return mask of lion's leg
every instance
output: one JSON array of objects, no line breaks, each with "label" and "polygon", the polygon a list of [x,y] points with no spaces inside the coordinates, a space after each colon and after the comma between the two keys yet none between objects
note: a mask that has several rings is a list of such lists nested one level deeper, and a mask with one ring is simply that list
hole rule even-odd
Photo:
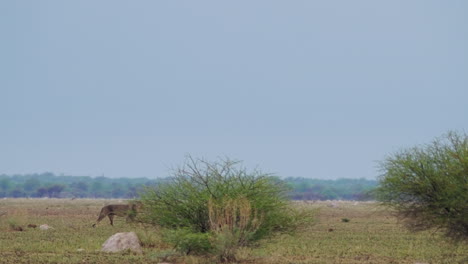
[{"label": "lion's leg", "polygon": [[113,227],[113,221],[114,215],[113,214],[109,214],[108,216],[110,220],[110,223]]}]

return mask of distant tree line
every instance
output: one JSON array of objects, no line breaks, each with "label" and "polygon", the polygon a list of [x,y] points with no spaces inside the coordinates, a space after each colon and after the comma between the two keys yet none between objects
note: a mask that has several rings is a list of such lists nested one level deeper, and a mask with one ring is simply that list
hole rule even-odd
[{"label": "distant tree line", "polygon": [[[52,173],[43,173],[39,174],[15,175],[0,175],[0,198],[7,197],[17,198],[24,197],[39,198],[43,197],[56,198],[125,198],[130,199],[138,197],[144,186],[156,185],[162,182],[172,180],[169,178],[159,178],[155,179],[141,178],[116,178],[81,176],[74,176],[56,175]],[[298,200],[369,200],[373,199],[372,192],[378,185],[377,180],[359,179],[348,179],[326,180],[303,178],[284,178],[290,189],[289,195],[291,199]]]},{"label": "distant tree line", "polygon": [[146,178],[114,178],[100,177],[78,176],[58,176],[52,173],[43,173],[41,174],[15,175],[0,175],[0,197],[11,197],[15,198],[24,197],[38,198],[42,197],[59,198],[133,198],[138,197],[138,192],[146,185],[157,184],[157,180],[150,180]]},{"label": "distant tree line", "polygon": [[285,180],[291,188],[290,197],[295,200],[357,200],[361,201],[366,200],[374,200],[374,191],[378,186],[377,180],[361,179],[347,179],[327,180],[319,179],[297,178],[286,178]]}]

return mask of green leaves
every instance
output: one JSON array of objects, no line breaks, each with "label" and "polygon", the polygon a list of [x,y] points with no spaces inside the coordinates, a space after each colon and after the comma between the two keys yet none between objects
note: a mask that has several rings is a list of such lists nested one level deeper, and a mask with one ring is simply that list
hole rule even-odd
[{"label": "green leaves", "polygon": [[468,240],[468,138],[466,134],[459,134],[455,132],[450,132],[443,137],[436,139],[430,144],[401,151],[388,157],[380,164],[383,174],[380,180],[381,185],[377,193],[380,200],[398,210],[399,214],[405,221],[408,227],[414,230],[422,230],[435,227],[443,229],[448,237],[458,240]]},{"label": "green leaves", "polygon": [[209,162],[202,160],[196,160],[189,157],[184,165],[176,170],[173,176],[172,181],[152,188],[147,188],[142,195],[142,199],[150,210],[151,222],[167,227],[188,227],[201,232],[209,232],[208,205],[209,199],[236,198],[241,196],[246,197],[255,209],[262,211],[267,215],[279,214],[287,205],[286,195],[288,188],[282,182],[268,174],[257,171],[249,172],[237,162],[228,159],[214,162]]}]

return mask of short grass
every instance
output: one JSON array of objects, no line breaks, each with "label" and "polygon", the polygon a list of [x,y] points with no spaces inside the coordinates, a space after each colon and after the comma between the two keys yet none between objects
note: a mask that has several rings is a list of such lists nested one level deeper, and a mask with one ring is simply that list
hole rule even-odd
[{"label": "short grass", "polygon": [[[126,202],[117,200],[67,199],[1,199],[0,204],[0,263],[157,263],[161,262],[180,263],[214,263],[214,259],[197,256],[182,256],[174,252],[171,247],[162,242],[157,228],[136,223],[126,223],[125,219],[116,217],[114,227],[109,225],[108,219],[103,220],[96,229],[92,227],[102,206],[111,203]],[[314,211],[315,219],[313,223],[303,227],[294,235],[281,235],[262,242],[258,247],[241,249],[238,253],[238,263],[358,263],[468,263],[468,245],[454,245],[447,242],[436,232],[410,233],[402,227],[390,212],[374,203],[334,202],[293,202],[293,206]],[[135,231],[142,241],[144,252],[140,256],[129,252],[114,254],[100,252],[101,246],[107,238],[116,233]],[[47,224],[54,228],[44,231],[34,228],[27,228],[28,224]],[[22,227],[25,231],[15,231],[14,227]]]}]

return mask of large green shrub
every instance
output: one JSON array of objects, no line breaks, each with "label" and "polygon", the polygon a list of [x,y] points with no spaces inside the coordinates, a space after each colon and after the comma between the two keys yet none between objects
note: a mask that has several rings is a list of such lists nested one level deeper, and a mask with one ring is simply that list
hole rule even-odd
[{"label": "large green shrub", "polygon": [[431,228],[438,228],[444,230],[447,237],[457,240],[468,240],[468,135],[454,132],[450,132],[443,137],[435,139],[431,144],[415,147],[401,151],[390,156],[381,163],[382,174],[378,194],[380,200],[396,209],[400,217],[404,219],[407,226],[413,230],[425,230]]},{"label": "large green shrub", "polygon": [[[289,206],[287,196],[287,187],[282,181],[270,175],[257,171],[248,171],[238,162],[227,159],[213,162],[188,157],[185,164],[175,171],[171,181],[154,187],[149,187],[142,193],[141,197],[147,212],[147,221],[169,229],[177,229],[189,230],[193,233],[210,233],[211,241],[218,246],[221,240],[226,246],[220,251],[231,252],[225,249],[233,242],[232,248],[245,245],[279,231],[289,231],[294,229],[296,216]],[[229,228],[222,226],[221,222],[230,219],[235,222]],[[220,210],[229,205],[231,210]],[[226,259],[232,258],[232,256],[219,256]],[[226,242],[227,237],[234,241]],[[184,244],[184,248],[191,247]],[[213,247],[214,251],[220,247]],[[218,225],[212,224],[219,221]],[[240,211],[244,209],[249,211]],[[243,223],[239,221],[248,221]],[[230,232],[229,236],[226,232]]]}]

